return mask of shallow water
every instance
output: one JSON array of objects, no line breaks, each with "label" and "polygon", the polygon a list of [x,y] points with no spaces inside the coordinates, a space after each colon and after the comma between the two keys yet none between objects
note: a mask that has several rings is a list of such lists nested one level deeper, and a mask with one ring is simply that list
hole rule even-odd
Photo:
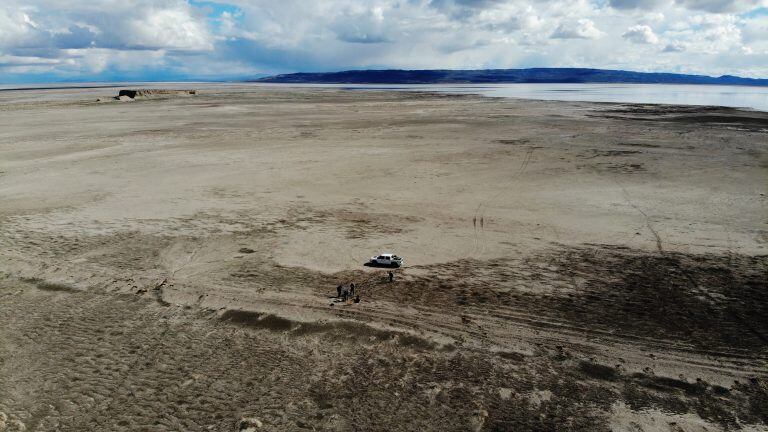
[{"label": "shallow water", "polygon": [[505,97],[529,99],[569,101],[602,102],[720,106],[755,109],[768,112],[768,87],[701,85],[639,84],[504,84],[470,85],[452,85],[345,85],[341,87],[353,89],[391,89],[407,91],[437,91],[450,93],[477,94],[493,97]]}]

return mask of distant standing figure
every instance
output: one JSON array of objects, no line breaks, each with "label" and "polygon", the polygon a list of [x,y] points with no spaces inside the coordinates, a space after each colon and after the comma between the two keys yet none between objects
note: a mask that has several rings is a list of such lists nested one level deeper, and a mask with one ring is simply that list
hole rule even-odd
[{"label": "distant standing figure", "polygon": [[342,294],[342,286],[340,283],[337,287],[337,298],[340,298]]},{"label": "distant standing figure", "polygon": [[355,289],[356,287],[354,283],[350,283],[350,296],[354,296],[355,294]]},{"label": "distant standing figure", "polygon": [[349,294],[348,290],[347,289],[343,289],[342,294],[342,301],[345,302],[347,301]]},{"label": "distant standing figure", "polygon": [[389,278],[389,282],[392,283],[394,280],[394,275],[393,271],[390,270],[388,273]]}]

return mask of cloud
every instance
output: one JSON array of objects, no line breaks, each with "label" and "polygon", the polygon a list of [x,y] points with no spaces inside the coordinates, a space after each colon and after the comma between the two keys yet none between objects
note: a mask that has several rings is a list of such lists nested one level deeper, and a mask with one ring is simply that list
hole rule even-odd
[{"label": "cloud", "polygon": [[56,59],[50,59],[35,57],[8,56],[4,55],[0,55],[0,67],[6,67],[11,66],[15,67],[32,66],[39,66],[44,65],[48,66],[52,65],[56,65],[60,63],[60,61]]},{"label": "cloud", "polygon": [[648,25],[637,25],[629,28],[622,35],[623,38],[628,40],[634,43],[641,44],[655,44],[659,42],[659,38]]},{"label": "cloud", "polygon": [[763,17],[750,19],[744,21],[742,33],[742,37],[745,43],[749,43],[768,44],[768,20],[764,15]]},{"label": "cloud", "polygon": [[384,9],[379,7],[370,9],[358,10],[351,8],[346,10],[336,18],[331,27],[336,34],[339,40],[352,43],[381,43],[390,42],[385,25]]},{"label": "cloud", "polygon": [[554,39],[596,39],[602,36],[603,32],[596,28],[594,22],[588,19],[581,19],[575,22],[561,23],[555,30],[551,36]]},{"label": "cloud", "polygon": [[465,19],[473,16],[485,10],[499,7],[509,2],[506,0],[429,0],[429,6],[449,15],[455,19]]},{"label": "cloud", "polygon": [[125,34],[120,37],[128,47],[147,49],[165,49],[191,51],[209,50],[213,48],[211,37],[204,22],[191,14],[189,9],[185,7],[177,7],[173,8],[153,8],[146,12],[143,17],[135,18],[129,18],[124,30]]},{"label": "cloud", "polygon": [[204,18],[195,14],[195,9],[182,0],[153,1],[149,0],[116,2],[112,0],[94,0],[89,6],[80,8],[65,0],[52,1],[32,0],[24,6],[12,3],[5,7],[0,5],[0,46],[35,48],[81,48],[86,47],[124,49],[164,49],[188,51],[207,50],[213,47],[208,25]]},{"label": "cloud", "polygon": [[684,52],[685,50],[685,45],[679,42],[672,42],[668,44],[667,44],[663,50],[663,52],[668,53],[677,53]]},{"label": "cloud", "polygon": [[766,0],[608,0],[609,5],[615,9],[624,10],[651,10],[669,6],[675,4],[690,10],[707,12],[712,13],[736,13],[751,10],[762,6],[766,6]]},{"label": "cloud", "polygon": [[698,10],[713,13],[742,12],[766,5],[765,0],[676,0],[676,3],[692,10]]},{"label": "cloud", "polygon": [[609,0],[609,4],[614,8],[623,10],[634,9],[638,9],[647,10],[654,9],[659,6],[665,3],[665,0]]},{"label": "cloud", "polygon": [[17,9],[13,10],[9,8],[5,10],[0,7],[0,47],[21,47],[34,46],[41,43],[47,39],[46,33],[40,30],[37,25],[28,14]]},{"label": "cloud", "polygon": [[315,2],[299,0],[44,0],[3,0],[0,4],[0,81],[44,79],[121,79],[240,78],[272,73],[368,68],[496,68],[568,66],[763,76],[768,77],[768,26],[764,7],[768,0],[452,0],[326,0]]},{"label": "cloud", "polygon": [[77,25],[73,25],[59,33],[52,34],[55,46],[62,49],[73,48],[86,48],[94,45],[99,36],[91,29],[87,27]]}]

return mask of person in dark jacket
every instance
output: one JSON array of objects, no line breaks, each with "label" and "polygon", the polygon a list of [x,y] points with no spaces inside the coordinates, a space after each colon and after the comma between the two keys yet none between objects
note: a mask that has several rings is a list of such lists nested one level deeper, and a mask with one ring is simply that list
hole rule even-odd
[{"label": "person in dark jacket", "polygon": [[340,283],[337,287],[337,298],[340,298],[342,294],[342,286]]},{"label": "person in dark jacket", "polygon": [[393,271],[390,270],[388,273],[389,278],[389,282],[392,283],[394,280],[394,275]]}]

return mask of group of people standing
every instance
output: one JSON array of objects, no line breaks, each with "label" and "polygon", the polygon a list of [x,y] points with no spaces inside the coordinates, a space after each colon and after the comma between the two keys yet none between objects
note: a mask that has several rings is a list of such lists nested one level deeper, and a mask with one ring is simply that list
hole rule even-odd
[{"label": "group of people standing", "polygon": [[[341,284],[337,285],[337,298],[346,303],[348,299],[353,298],[355,303],[360,303],[360,296],[358,292],[356,295],[356,286],[354,282],[351,282],[348,288]],[[389,270],[388,274],[388,278],[390,283],[394,282],[394,272]]]},{"label": "group of people standing", "polygon": [[360,298],[359,294],[355,295],[356,286],[355,286],[354,282],[351,282],[349,288],[344,287],[343,284],[337,285],[337,298],[340,298],[344,303],[350,298],[354,297],[354,303],[360,303]]}]

